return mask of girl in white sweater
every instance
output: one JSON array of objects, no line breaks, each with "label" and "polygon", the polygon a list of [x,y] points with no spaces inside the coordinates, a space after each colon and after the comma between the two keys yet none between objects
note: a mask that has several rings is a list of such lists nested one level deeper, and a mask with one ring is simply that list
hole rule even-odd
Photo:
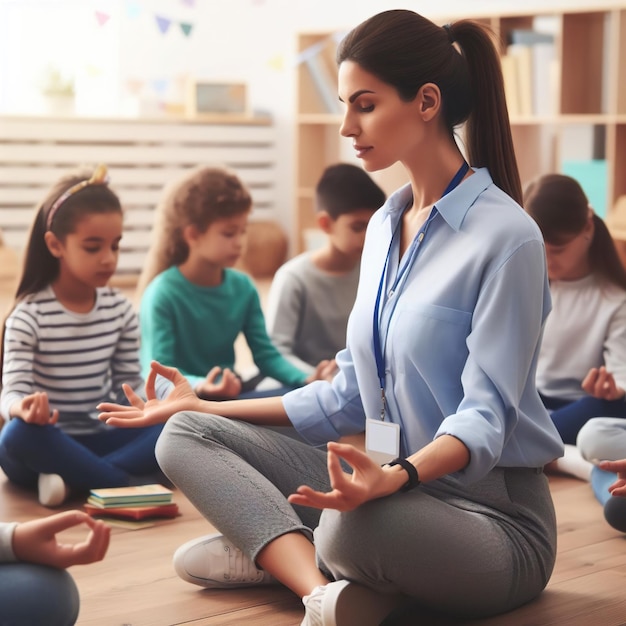
[{"label": "girl in white sweater", "polygon": [[537,369],[537,387],[565,444],[575,444],[578,432],[589,419],[597,416],[626,417],[626,274],[606,225],[590,206],[584,191],[574,178],[558,174],[548,174],[531,183],[525,193],[525,208],[537,222],[544,236],[553,309],[546,322]]}]

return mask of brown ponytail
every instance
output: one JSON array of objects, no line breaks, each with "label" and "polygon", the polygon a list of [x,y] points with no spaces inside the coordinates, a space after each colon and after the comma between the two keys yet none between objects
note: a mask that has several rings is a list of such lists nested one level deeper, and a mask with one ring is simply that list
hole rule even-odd
[{"label": "brown ponytail", "polygon": [[503,78],[499,56],[490,32],[479,24],[466,19],[452,24],[451,29],[466,59],[472,88],[473,109],[467,119],[466,128],[468,155],[471,164],[478,167],[487,167],[495,183],[521,205],[523,196],[520,178],[515,155],[505,95]]}]

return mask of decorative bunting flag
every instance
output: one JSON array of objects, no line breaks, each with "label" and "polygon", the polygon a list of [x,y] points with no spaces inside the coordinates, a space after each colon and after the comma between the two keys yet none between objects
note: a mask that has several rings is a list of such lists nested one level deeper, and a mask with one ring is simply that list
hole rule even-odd
[{"label": "decorative bunting flag", "polygon": [[183,33],[186,37],[189,37],[191,33],[193,26],[193,24],[180,22],[180,27]]},{"label": "decorative bunting flag", "polygon": [[281,55],[276,55],[268,60],[267,65],[272,69],[277,71],[281,71],[284,69],[285,65],[284,57]]},{"label": "decorative bunting flag", "polygon": [[87,75],[92,78],[95,78],[103,74],[103,71],[101,67],[96,66],[92,64],[88,64],[85,68],[86,72]]},{"label": "decorative bunting flag", "polygon": [[154,91],[159,95],[164,95],[168,88],[169,84],[169,80],[164,78],[160,79],[156,79],[151,81],[151,85]]},{"label": "decorative bunting flag", "polygon": [[171,20],[167,18],[157,15],[155,15],[155,18],[160,31],[162,34],[166,34],[171,24]]},{"label": "decorative bunting flag", "polygon": [[132,0],[127,0],[126,5],[126,10],[127,16],[131,19],[137,19],[140,15],[142,11],[142,8],[139,2]]},{"label": "decorative bunting flag", "polygon": [[126,81],[126,86],[127,90],[130,94],[135,96],[139,95],[144,85],[144,81],[140,79],[135,78],[131,78]]},{"label": "decorative bunting flag", "polygon": [[105,23],[110,19],[110,15],[104,13],[100,11],[95,11],[95,15],[98,23],[100,27],[104,26]]}]

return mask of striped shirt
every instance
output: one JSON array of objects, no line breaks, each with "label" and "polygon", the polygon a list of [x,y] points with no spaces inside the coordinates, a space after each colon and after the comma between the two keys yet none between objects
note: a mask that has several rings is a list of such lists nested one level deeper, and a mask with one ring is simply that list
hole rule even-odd
[{"label": "striped shirt", "polygon": [[77,428],[64,428],[63,413],[73,414],[73,422],[80,413],[83,421],[91,422],[91,427],[87,424],[80,431],[99,430],[96,405],[103,401],[120,401],[124,398],[121,388],[122,383],[128,383],[133,389],[140,390],[143,386],[138,355],[139,341],[138,320],[130,301],[117,290],[109,287],[97,288],[95,307],[88,313],[78,313],[68,310],[57,301],[51,286],[37,293],[30,295],[17,305],[7,320],[4,343],[4,359],[0,408],[3,417],[8,418],[11,405],[16,401],[37,391],[47,392],[51,410],[57,408],[62,415],[58,425],[69,433]]}]

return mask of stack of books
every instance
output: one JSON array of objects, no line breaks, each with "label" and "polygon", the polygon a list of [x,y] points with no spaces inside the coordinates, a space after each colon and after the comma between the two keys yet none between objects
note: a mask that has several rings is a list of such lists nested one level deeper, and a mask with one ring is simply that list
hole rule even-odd
[{"label": "stack of books", "polygon": [[178,505],[172,501],[173,491],[159,484],[144,485],[115,488],[92,489],[84,507],[85,511],[92,516],[117,517],[136,520],[154,517],[174,518],[179,514]]}]

